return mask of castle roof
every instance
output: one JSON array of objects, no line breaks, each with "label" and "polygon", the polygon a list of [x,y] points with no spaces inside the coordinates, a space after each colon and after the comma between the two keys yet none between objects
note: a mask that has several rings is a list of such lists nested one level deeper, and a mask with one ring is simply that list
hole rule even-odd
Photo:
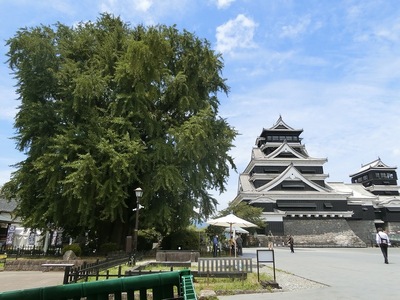
[{"label": "castle roof", "polygon": [[391,167],[382,162],[382,160],[378,157],[379,158],[367,164],[361,166],[361,167],[359,171],[355,173],[350,175],[350,177],[353,177],[363,173],[366,173],[367,171],[376,170],[395,170],[398,168],[396,167]]}]

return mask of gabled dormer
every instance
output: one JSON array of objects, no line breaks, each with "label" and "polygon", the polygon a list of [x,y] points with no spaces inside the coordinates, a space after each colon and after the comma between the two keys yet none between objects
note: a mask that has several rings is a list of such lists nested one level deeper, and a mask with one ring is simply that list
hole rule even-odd
[{"label": "gabled dormer", "polygon": [[265,158],[270,159],[278,158],[307,159],[309,155],[305,155],[305,152],[301,153],[297,151],[286,142],[288,141],[284,141],[281,146],[280,146],[266,156]]},{"label": "gabled dormer", "polygon": [[301,173],[298,170],[293,164],[290,164],[283,172],[270,181],[264,185],[257,188],[257,192],[276,191],[305,191],[324,192],[328,192],[331,190],[323,186],[322,186],[308,179]]}]

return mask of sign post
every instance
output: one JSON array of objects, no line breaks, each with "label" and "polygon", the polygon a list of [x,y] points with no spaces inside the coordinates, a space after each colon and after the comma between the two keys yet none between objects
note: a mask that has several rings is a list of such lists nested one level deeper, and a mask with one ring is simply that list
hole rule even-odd
[{"label": "sign post", "polygon": [[274,254],[274,250],[257,250],[257,269],[258,281],[260,281],[259,276],[259,264],[262,263],[273,263],[273,270],[274,278],[274,282],[276,282],[275,263]]}]

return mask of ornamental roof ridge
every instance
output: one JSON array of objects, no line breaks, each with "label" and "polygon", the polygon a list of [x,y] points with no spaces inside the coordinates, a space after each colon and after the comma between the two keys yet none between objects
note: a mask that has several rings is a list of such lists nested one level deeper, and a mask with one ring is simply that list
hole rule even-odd
[{"label": "ornamental roof ridge", "polygon": [[371,162],[367,164],[361,166],[363,167],[367,167],[382,168],[397,168],[395,167],[391,167],[387,165],[384,163],[383,162],[380,158],[379,156],[377,159],[372,162]]},{"label": "ornamental roof ridge", "polygon": [[[297,130],[290,126],[286,123],[283,120],[282,116],[280,115],[278,119],[274,125],[270,128],[266,130],[283,130],[281,129],[288,130],[298,131],[296,130],[304,131],[301,129],[297,129]],[[264,129],[265,131],[265,128]]]}]

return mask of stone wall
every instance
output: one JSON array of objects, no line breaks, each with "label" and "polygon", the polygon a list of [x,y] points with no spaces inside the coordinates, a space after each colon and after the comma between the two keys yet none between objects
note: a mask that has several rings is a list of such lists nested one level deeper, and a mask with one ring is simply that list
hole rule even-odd
[{"label": "stone wall", "polygon": [[42,267],[42,264],[53,264],[67,263],[71,264],[72,262],[75,266],[79,266],[83,264],[83,260],[70,260],[66,261],[60,260],[26,259],[12,259],[8,258],[6,261],[4,270],[7,271],[64,271],[64,267],[45,267],[47,268]]},{"label": "stone wall", "polygon": [[362,241],[366,243],[367,246],[374,246],[375,244],[374,235],[376,231],[375,225],[373,220],[348,220],[347,222],[349,226],[353,231]]},{"label": "stone wall", "polygon": [[345,219],[333,219],[321,220],[317,219],[313,220],[309,219],[293,219],[293,220],[284,220],[284,230],[285,234],[294,236],[295,241],[295,245],[302,247],[367,247],[366,243],[355,234]]},{"label": "stone wall", "polygon": [[388,232],[392,233],[396,233],[400,232],[400,222],[389,222],[387,228],[386,228]]},{"label": "stone wall", "polygon": [[172,262],[184,262],[186,261],[197,262],[200,255],[199,251],[175,250],[158,250],[156,254],[156,261],[163,262],[169,261]]}]

